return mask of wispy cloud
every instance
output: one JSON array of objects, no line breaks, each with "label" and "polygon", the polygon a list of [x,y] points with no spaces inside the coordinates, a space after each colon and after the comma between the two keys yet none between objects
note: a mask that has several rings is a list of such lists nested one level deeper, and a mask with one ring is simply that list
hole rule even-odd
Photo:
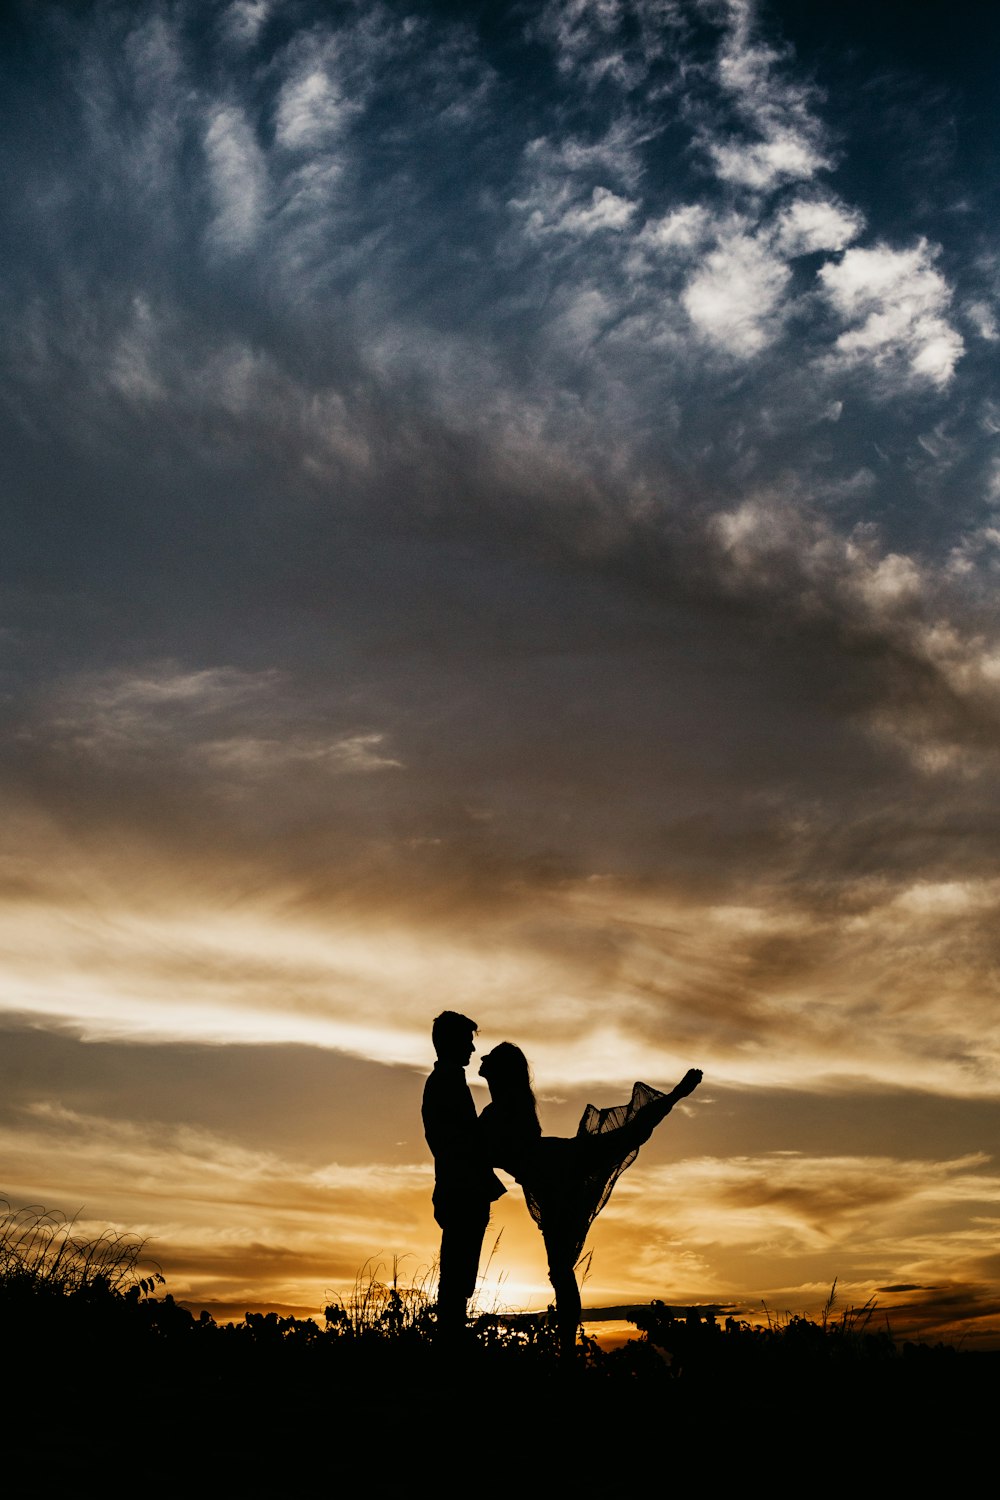
[{"label": "wispy cloud", "polygon": [[744,133],[704,137],[703,144],[721,180],[758,191],[768,191],[788,182],[808,180],[833,164],[824,144],[824,131],[814,107],[820,102],[814,89],[794,78],[781,64],[791,61],[755,35],[756,8],[751,0],[727,0],[722,10],[728,24],[718,55],[717,74],[723,97],[731,102]]},{"label": "wispy cloud", "polygon": [[[380,751],[386,735],[373,731],[326,736],[306,736],[289,725],[296,706],[282,695],[281,673],[273,669],[252,673],[229,667],[185,671],[173,663],[157,663],[142,670],[106,673],[60,684],[49,702],[48,717],[33,733],[40,737],[51,736],[54,745],[120,769],[129,762],[146,761],[150,755],[174,755],[177,766],[205,767],[231,777],[284,774],[296,765],[311,766],[336,774],[360,773],[401,767],[402,762]],[[241,733],[224,734],[224,730],[243,725]]]},{"label": "wispy cloud", "polygon": [[238,106],[220,105],[212,113],[204,136],[210,188],[215,206],[215,215],[209,227],[210,240],[224,251],[235,253],[253,246],[257,239],[268,196],[266,168],[248,120]]}]

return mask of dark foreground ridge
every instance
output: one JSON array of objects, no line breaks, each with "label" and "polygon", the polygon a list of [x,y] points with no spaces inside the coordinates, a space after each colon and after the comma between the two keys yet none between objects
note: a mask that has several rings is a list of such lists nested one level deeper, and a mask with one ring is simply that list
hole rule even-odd
[{"label": "dark foreground ridge", "polygon": [[369,1266],[347,1299],[334,1301],[316,1319],[249,1311],[240,1322],[217,1323],[206,1310],[196,1314],[162,1292],[165,1278],[141,1265],[142,1240],[114,1232],[81,1242],[70,1220],[25,1208],[0,1218],[0,1324],[5,1376],[0,1458],[7,1484],[84,1477],[90,1488],[127,1484],[143,1496],[187,1494],[196,1480],[230,1494],[236,1485],[282,1497],[353,1475],[349,1488],[379,1495],[421,1479],[484,1484],[488,1494],[519,1484],[529,1451],[533,1495],[599,1479],[620,1490],[624,1466],[690,1475],[771,1446],[790,1479],[796,1454],[813,1464],[818,1450],[833,1443],[871,1474],[924,1476],[937,1451],[945,1468],[969,1457],[993,1429],[1000,1354],[898,1342],[863,1309],[816,1323],[798,1316],[757,1326],[713,1308],[636,1307],[608,1309],[634,1321],[637,1337],[610,1351],[585,1338],[569,1360],[562,1354],[556,1315],[482,1314],[442,1344],[436,1306],[420,1289],[383,1282]]},{"label": "dark foreground ridge", "polygon": [[635,1314],[637,1338],[608,1353],[585,1340],[572,1363],[559,1358],[555,1320],[480,1316],[446,1355],[435,1341],[435,1307],[372,1280],[362,1304],[330,1305],[323,1321],[252,1312],[237,1324],[217,1324],[206,1312],[196,1316],[159,1291],[160,1278],[134,1275],[119,1286],[99,1272],[68,1288],[9,1273],[0,1280],[0,1321],[9,1382],[4,1460],[7,1477],[80,1474],[141,1486],[141,1495],[174,1493],[194,1476],[220,1484],[267,1484],[272,1494],[297,1494],[302,1483],[331,1482],[349,1458],[365,1468],[355,1488],[383,1489],[431,1474],[467,1472],[472,1485],[480,1462],[498,1479],[493,1457],[498,1443],[514,1465],[507,1480],[517,1483],[517,1452],[530,1441],[535,1493],[572,1478],[613,1480],[623,1464],[699,1466],[766,1442],[787,1454],[839,1434],[856,1461],[900,1471],[913,1457],[912,1434],[919,1434],[925,1464],[929,1439],[943,1448],[962,1434],[962,1452],[993,1422],[1000,1356],[894,1342],[888,1332],[861,1330],[846,1318],[825,1327],[800,1317],[766,1328],[692,1309],[683,1316],[660,1301]]}]

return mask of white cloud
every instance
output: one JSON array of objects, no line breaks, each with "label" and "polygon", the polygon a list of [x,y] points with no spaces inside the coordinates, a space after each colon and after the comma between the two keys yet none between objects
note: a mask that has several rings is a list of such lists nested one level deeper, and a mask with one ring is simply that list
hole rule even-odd
[{"label": "white cloud", "polygon": [[846,365],[870,365],[883,374],[906,382],[923,380],[941,388],[949,382],[964,348],[962,339],[944,317],[952,298],[951,288],[933,264],[937,251],[921,238],[912,249],[896,251],[883,243],[869,249],[849,248],[840,261],[823,266],[818,275],[825,298],[847,327],[836,340],[836,360]]},{"label": "white cloud", "polygon": [[739,358],[751,357],[772,341],[780,329],[783,294],[790,277],[788,266],[775,256],[764,242],[750,235],[735,233],[725,240],[707,256],[701,268],[688,283],[682,298],[684,308],[699,331],[713,343]]},{"label": "white cloud", "polygon": [[981,301],[975,301],[967,304],[964,310],[967,319],[977,334],[982,338],[990,342],[994,342],[1000,339],[1000,330],[994,310],[988,303]]},{"label": "white cloud", "polygon": [[729,28],[720,50],[717,72],[719,84],[757,140],[729,136],[721,140],[703,135],[703,143],[720,179],[765,192],[787,182],[810,179],[832,163],[823,145],[823,132],[811,109],[816,92],[787,78],[778,70],[786,56],[754,39],[755,7],[746,0],[727,0]]},{"label": "white cloud", "polygon": [[198,707],[217,707],[240,700],[271,685],[275,680],[274,672],[248,673],[228,667],[184,672],[170,666],[160,666],[141,673],[110,674],[92,687],[92,701],[100,707],[113,711],[128,711],[140,705],[145,708],[178,703]]},{"label": "white cloud", "polygon": [[145,298],[138,296],[133,299],[131,323],[119,333],[114,345],[109,364],[109,382],[122,396],[135,401],[151,401],[160,399],[166,392],[156,367],[159,350],[159,331],[151,307]]},{"label": "white cloud", "polygon": [[48,723],[58,743],[101,764],[124,767],[148,764],[151,755],[166,755],[175,766],[213,774],[233,795],[272,776],[309,771],[338,776],[362,774],[400,768],[403,762],[385,752],[385,734],[370,730],[336,734],[304,732],[295,724],[295,705],[277,691],[283,679],[274,671],[246,672],[230,667],[185,671],[172,664],[157,664],[142,672],[119,672],[81,678],[66,684],[55,696]]},{"label": "white cloud", "polygon": [[558,329],[575,345],[589,345],[607,325],[613,315],[613,306],[599,289],[585,286],[575,295],[558,321]]},{"label": "white cloud", "polygon": [[895,552],[881,553],[875,529],[862,523],[848,536],[838,535],[824,520],[799,513],[782,498],[759,495],[748,499],[731,511],[715,514],[709,529],[721,545],[728,565],[734,570],[734,582],[782,594],[785,607],[820,615],[833,610],[856,630],[881,631],[900,626],[912,643],[924,628],[921,607],[931,591],[931,577],[912,557]]},{"label": "white cloud", "polygon": [[[1000,572],[1000,529],[994,526],[985,526],[968,533],[951,549],[945,569],[946,575],[961,580],[968,588],[985,575],[991,596],[995,588],[995,575]],[[991,492],[986,496],[992,504],[1000,503],[1000,461],[998,461],[991,476]]]},{"label": "white cloud", "polygon": [[1000,881],[955,880],[943,882],[919,881],[895,895],[892,905],[904,911],[913,912],[922,917],[950,917],[972,911],[996,908],[1000,891]]},{"label": "white cloud", "polygon": [[223,28],[236,43],[247,46],[254,44],[272,9],[271,0],[233,0],[225,12],[223,18]]},{"label": "white cloud", "polygon": [[618,196],[605,187],[594,187],[590,203],[569,209],[552,228],[565,233],[587,235],[603,230],[621,231],[626,227],[635,210],[635,205],[627,200]]},{"label": "white cloud", "polygon": [[833,199],[797,199],[781,211],[775,231],[775,244],[782,253],[790,257],[826,250],[841,251],[861,233],[865,223],[862,214]]},{"label": "white cloud", "polygon": [[621,0],[557,0],[546,6],[538,27],[554,45],[561,71],[568,72],[579,66],[596,44],[606,49],[607,40],[617,29],[621,21],[624,7]]},{"label": "white cloud", "polygon": [[763,142],[749,143],[732,141],[708,143],[708,150],[719,179],[766,192],[786,182],[809,179],[829,164],[827,158],[794,131],[774,128],[769,139]]},{"label": "white cloud", "polygon": [[692,249],[704,241],[710,228],[711,220],[707,209],[699,204],[687,204],[657,219],[647,220],[635,242],[645,250],[668,254]]},{"label": "white cloud", "polygon": [[284,82],[278,98],[276,117],[276,133],[279,144],[286,149],[322,148],[330,143],[338,133],[349,110],[339,88],[325,67],[318,64],[304,69]]},{"label": "white cloud", "polygon": [[[903,604],[918,603],[925,580],[912,558],[891,552],[875,563],[859,551],[856,555],[859,563],[856,585],[859,591],[876,610]],[[849,562],[855,561],[855,555],[849,550],[847,555]]]},{"label": "white cloud", "polygon": [[511,201],[511,207],[527,212],[526,228],[529,235],[536,237],[559,234],[584,239],[603,230],[620,233],[627,228],[636,208],[635,204],[600,184],[592,189],[589,199],[580,200],[575,193],[575,185],[569,180],[560,181],[545,174],[532,188],[524,198]]},{"label": "white cloud", "polygon": [[637,205],[608,186],[608,180],[628,184],[638,179],[634,131],[621,122],[615,122],[600,139],[588,142],[570,136],[562,140],[540,137],[528,142],[523,155],[523,191],[508,200],[508,208],[525,217],[525,229],[531,238],[556,233],[585,238],[600,230],[623,231],[629,224]]},{"label": "white cloud", "polygon": [[184,672],[169,663],[140,672],[110,672],[95,681],[82,683],[82,698],[107,714],[129,715],[177,705],[200,710],[221,708],[267,688],[277,679],[273,672],[241,672],[235,666],[207,667],[197,672]]},{"label": "white cloud", "polygon": [[117,672],[83,676],[62,686],[54,696],[50,720],[59,740],[102,761],[115,761],[124,756],[140,755],[154,743],[167,741],[179,731],[198,733],[193,727],[242,706],[268,692],[278,680],[273,672],[248,673],[227,667],[184,672],[172,664],[159,664],[141,672]]},{"label": "white cloud", "polygon": [[386,735],[380,733],[366,733],[345,736],[332,740],[294,736],[283,738],[234,737],[209,741],[198,748],[206,762],[228,772],[235,771],[253,776],[269,774],[296,767],[312,766],[335,774],[366,773],[401,767],[402,761],[380,753]]},{"label": "white cloud", "polygon": [[542,165],[550,167],[553,171],[579,174],[601,172],[628,181],[640,171],[636,155],[636,129],[626,120],[615,120],[605,133],[596,139],[588,141],[571,136],[557,142],[543,138],[530,143],[525,154],[528,159],[536,158]]},{"label": "white cloud", "polygon": [[683,25],[683,6],[676,0],[548,0],[534,28],[538,36],[552,46],[560,73],[575,74],[591,87],[611,78],[625,89],[636,87],[646,77],[650,64],[665,53],[678,27]]},{"label": "white cloud", "polygon": [[210,229],[210,237],[220,249],[234,253],[251,248],[257,236],[267,197],[267,173],[265,160],[246,116],[237,105],[227,104],[215,107],[205,134],[205,149],[216,213]]}]

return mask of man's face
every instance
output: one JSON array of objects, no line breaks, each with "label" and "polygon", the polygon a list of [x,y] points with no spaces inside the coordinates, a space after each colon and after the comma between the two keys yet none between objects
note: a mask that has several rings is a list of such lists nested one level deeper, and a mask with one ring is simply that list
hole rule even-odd
[{"label": "man's face", "polygon": [[443,1061],[465,1068],[468,1064],[475,1049],[474,1040],[474,1031],[470,1028],[466,1030],[452,1027],[445,1036],[439,1037],[435,1044],[438,1057]]}]

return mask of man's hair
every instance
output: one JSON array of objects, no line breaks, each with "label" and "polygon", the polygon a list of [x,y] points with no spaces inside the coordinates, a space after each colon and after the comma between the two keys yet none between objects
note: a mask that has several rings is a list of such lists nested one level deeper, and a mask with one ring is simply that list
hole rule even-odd
[{"label": "man's hair", "polygon": [[468,1017],[453,1011],[445,1011],[434,1019],[432,1027],[432,1040],[436,1052],[440,1055],[463,1045],[473,1037],[478,1029],[477,1024]]}]

